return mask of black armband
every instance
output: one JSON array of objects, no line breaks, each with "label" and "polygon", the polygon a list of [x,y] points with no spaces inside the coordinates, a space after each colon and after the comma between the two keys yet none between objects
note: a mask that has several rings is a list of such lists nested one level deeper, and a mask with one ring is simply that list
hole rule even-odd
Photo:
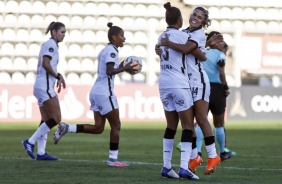
[{"label": "black armband", "polygon": [[229,88],[227,84],[223,84],[225,85],[222,85],[224,90],[228,90]]},{"label": "black armband", "polygon": [[57,80],[60,80],[61,78],[61,74],[59,72],[56,77]]}]

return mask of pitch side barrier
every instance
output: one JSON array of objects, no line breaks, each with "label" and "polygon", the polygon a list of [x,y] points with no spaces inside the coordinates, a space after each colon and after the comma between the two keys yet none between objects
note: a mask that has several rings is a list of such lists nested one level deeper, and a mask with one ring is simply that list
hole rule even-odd
[{"label": "pitch side barrier", "polygon": [[[228,98],[226,119],[237,120],[260,120],[264,119],[271,120],[278,120],[282,119],[282,97],[280,88],[240,87],[242,88],[231,88],[231,94]],[[144,84],[127,84],[115,86],[115,92],[117,96],[120,110],[120,116],[122,121],[135,122],[161,122],[165,121],[162,105],[159,96],[158,85],[151,86]],[[40,116],[37,101],[33,95],[33,85],[0,85],[0,122],[37,122],[40,120]],[[62,91],[59,95],[60,104],[61,108],[63,121],[72,122],[93,122],[93,112],[89,110],[89,92],[92,86],[84,85],[68,85],[66,89]]]}]

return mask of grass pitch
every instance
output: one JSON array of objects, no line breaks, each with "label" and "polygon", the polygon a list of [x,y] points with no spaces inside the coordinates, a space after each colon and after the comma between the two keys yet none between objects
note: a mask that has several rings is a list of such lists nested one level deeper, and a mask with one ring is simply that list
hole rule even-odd
[{"label": "grass pitch", "polygon": [[[119,156],[120,160],[130,162],[130,167],[124,168],[116,168],[108,167],[106,162],[108,157],[109,133],[108,125],[104,133],[100,135],[72,134],[67,134],[57,145],[53,145],[52,138],[56,128],[50,132],[47,144],[47,152],[52,155],[59,157],[60,161],[36,161],[29,158],[26,153],[21,143],[21,141],[30,137],[38,125],[29,123],[0,123],[0,184],[61,183],[74,184],[103,183],[126,183],[130,184],[141,183],[150,183],[154,184],[161,183],[222,183],[226,184],[253,183],[281,183],[282,175],[282,122],[226,122],[228,142],[228,148],[237,152],[237,155],[230,159],[221,163],[213,174],[207,176],[203,174],[206,163],[207,157],[204,146],[203,150],[204,163],[198,169],[196,174],[199,176],[200,180],[194,181],[178,179],[165,179],[161,177],[160,172],[162,165],[162,139],[164,131],[165,123],[123,123],[121,133]],[[178,171],[180,161],[180,154],[176,147],[177,144],[180,139],[181,130],[179,129],[175,141],[175,148],[173,155],[173,162],[175,170]],[[37,149],[35,146],[35,154]]]}]

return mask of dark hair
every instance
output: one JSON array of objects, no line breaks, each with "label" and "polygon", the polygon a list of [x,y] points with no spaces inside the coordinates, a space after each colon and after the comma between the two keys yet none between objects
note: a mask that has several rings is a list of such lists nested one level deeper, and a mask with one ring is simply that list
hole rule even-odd
[{"label": "dark hair", "polygon": [[108,34],[108,38],[111,44],[112,40],[112,36],[114,35],[118,35],[122,30],[123,32],[122,28],[121,28],[117,26],[113,26],[113,24],[114,23],[110,22],[106,25],[109,27]]},{"label": "dark hair", "polygon": [[65,25],[63,23],[59,22],[51,22],[48,27],[45,33],[46,34],[48,34],[49,30],[52,36],[52,32],[53,30],[58,31],[61,27],[65,27]]},{"label": "dark hair", "polygon": [[209,14],[208,10],[207,10],[203,7],[196,7],[194,10],[194,11],[198,9],[199,10],[203,12],[205,16],[205,18],[203,22],[202,27],[205,28],[209,27],[211,24],[211,20],[209,18]]},{"label": "dark hair", "polygon": [[207,42],[212,36],[217,34],[221,34],[221,33],[216,31],[212,31],[208,34],[207,35],[207,40],[206,38]]},{"label": "dark hair", "polygon": [[168,2],[164,4],[164,8],[166,9],[165,19],[167,24],[170,25],[175,24],[177,22],[178,18],[182,16],[181,13],[181,12],[178,8],[174,7],[171,6],[170,2]]}]

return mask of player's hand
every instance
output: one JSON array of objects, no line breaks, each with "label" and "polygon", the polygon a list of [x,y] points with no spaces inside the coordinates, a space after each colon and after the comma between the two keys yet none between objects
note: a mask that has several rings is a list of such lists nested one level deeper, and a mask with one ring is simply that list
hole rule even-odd
[{"label": "player's hand", "polygon": [[155,51],[157,55],[161,56],[162,52],[161,48],[160,50],[160,45],[156,44],[155,47]]},{"label": "player's hand", "polygon": [[229,90],[225,90],[225,97],[229,96],[230,95],[230,91]]},{"label": "player's hand", "polygon": [[223,37],[222,34],[214,34],[206,43],[206,47],[210,47],[214,46],[218,43],[222,41],[223,41]]},{"label": "player's hand", "polygon": [[64,79],[62,75],[60,75],[60,80],[57,80],[57,83],[58,93],[60,93],[62,86],[64,90],[66,88],[66,84]]},{"label": "player's hand", "polygon": [[165,34],[161,37],[160,44],[158,45],[167,46],[168,46],[169,42],[169,39],[167,34]]},{"label": "player's hand", "polygon": [[138,66],[138,61],[136,60],[132,60],[124,66],[124,70],[130,73],[131,74],[135,71],[136,71],[135,67]]}]

